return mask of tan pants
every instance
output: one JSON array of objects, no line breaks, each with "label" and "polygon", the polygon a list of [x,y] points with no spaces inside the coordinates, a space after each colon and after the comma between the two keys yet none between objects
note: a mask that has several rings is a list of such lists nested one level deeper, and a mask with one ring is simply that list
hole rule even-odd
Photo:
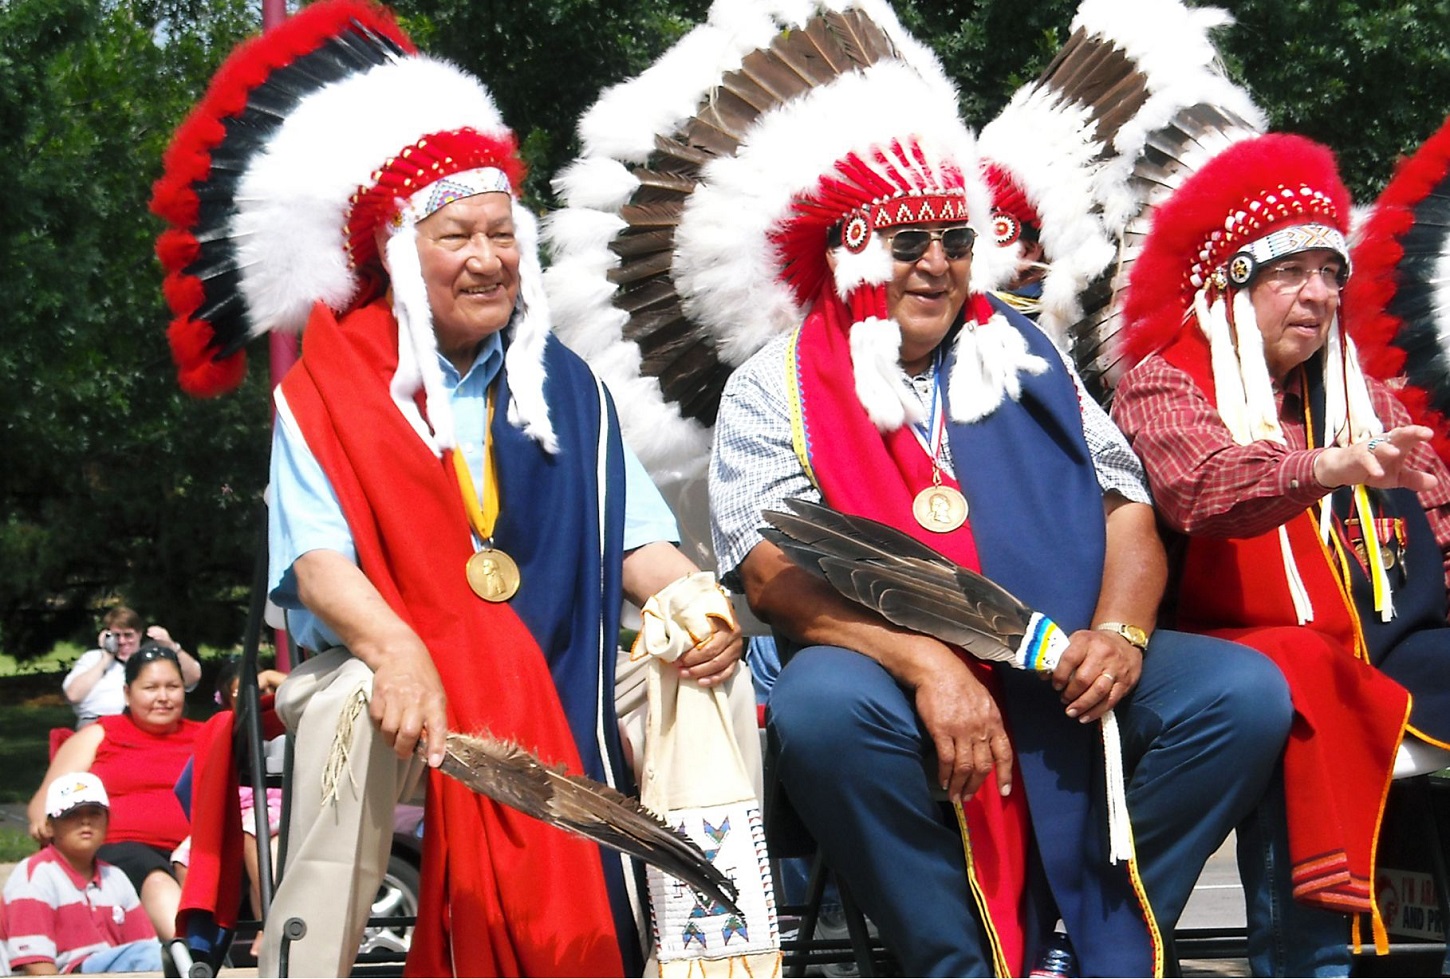
[{"label": "tan pants", "polygon": [[395,804],[412,795],[426,766],[420,760],[400,760],[378,732],[367,711],[374,677],[369,667],[338,647],[310,659],[293,671],[277,693],[277,712],[296,737],[292,775],[286,864],[267,919],[258,972],[265,977],[280,976],[280,949],[287,923],[294,918],[305,924],[305,935],[289,944],[288,973],[293,976],[347,976],[351,971],[370,911],[390,855]]}]

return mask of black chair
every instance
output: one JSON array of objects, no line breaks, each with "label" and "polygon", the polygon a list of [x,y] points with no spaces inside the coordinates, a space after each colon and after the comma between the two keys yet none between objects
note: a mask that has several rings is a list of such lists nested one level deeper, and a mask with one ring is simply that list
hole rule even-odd
[{"label": "black chair", "polygon": [[[899,964],[872,931],[845,881],[833,872],[791,803],[775,769],[778,748],[767,735],[764,753],[764,777],[763,822],[767,846],[776,869],[777,906],[781,919],[797,918],[799,923],[795,938],[781,940],[783,974],[792,977],[804,976],[809,967],[853,962],[859,976],[900,975]],[[835,881],[847,927],[847,939],[820,938],[815,935],[829,881]],[[803,905],[785,901],[779,864],[782,859],[810,859],[810,871]]]}]

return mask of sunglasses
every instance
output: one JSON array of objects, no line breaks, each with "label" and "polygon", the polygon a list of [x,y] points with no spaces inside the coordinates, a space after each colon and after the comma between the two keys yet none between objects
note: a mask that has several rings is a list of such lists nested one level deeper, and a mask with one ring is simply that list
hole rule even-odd
[{"label": "sunglasses", "polygon": [[168,648],[154,645],[144,647],[127,659],[125,666],[125,681],[128,685],[136,680],[145,664],[159,660],[166,660],[172,663],[180,671],[179,659],[176,653]]},{"label": "sunglasses", "polygon": [[970,256],[976,237],[976,231],[966,224],[937,230],[908,229],[897,231],[887,237],[892,257],[895,261],[912,263],[920,260],[925,254],[933,241],[940,241],[945,255],[950,260],[959,260]]}]

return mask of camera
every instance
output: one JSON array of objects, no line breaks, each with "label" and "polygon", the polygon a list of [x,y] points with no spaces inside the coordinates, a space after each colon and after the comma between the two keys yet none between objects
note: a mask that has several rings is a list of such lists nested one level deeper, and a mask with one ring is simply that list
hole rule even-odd
[{"label": "camera", "polygon": [[114,654],[118,652],[119,646],[119,638],[115,633],[108,630],[103,633],[102,640],[102,649],[109,653]]}]

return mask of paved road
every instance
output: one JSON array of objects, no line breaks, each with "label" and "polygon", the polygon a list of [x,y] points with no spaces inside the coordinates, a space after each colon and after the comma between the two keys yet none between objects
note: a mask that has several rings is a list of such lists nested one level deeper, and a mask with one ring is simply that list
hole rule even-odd
[{"label": "paved road", "polygon": [[[1232,927],[1241,928],[1245,925],[1245,907],[1235,859],[1234,838],[1231,834],[1229,839],[1208,861],[1181,918],[1180,928]],[[1183,976],[1249,976],[1248,964],[1244,959],[1186,960],[1181,963]]]}]

